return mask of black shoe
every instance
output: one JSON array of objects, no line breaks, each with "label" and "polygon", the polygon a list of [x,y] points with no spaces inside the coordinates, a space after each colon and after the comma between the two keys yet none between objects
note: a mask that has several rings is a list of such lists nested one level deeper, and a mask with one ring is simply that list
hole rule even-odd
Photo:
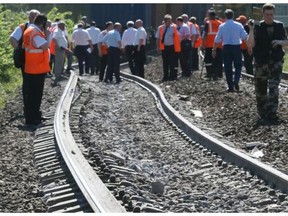
[{"label": "black shoe", "polygon": [[168,81],[168,78],[164,78],[163,77],[162,82],[164,82]]},{"label": "black shoe", "polygon": [[235,83],[234,86],[237,92],[238,90],[238,93],[240,89],[239,88],[239,84],[237,83]]},{"label": "black shoe", "polygon": [[257,125],[261,125],[264,126],[269,124],[269,121],[265,118],[260,117],[257,122]]},{"label": "black shoe", "polygon": [[42,121],[46,121],[50,119],[52,118],[50,118],[45,116],[41,116],[39,120]]},{"label": "black shoe", "polygon": [[234,89],[229,89],[229,87],[226,91],[227,93],[231,93],[234,92]]}]

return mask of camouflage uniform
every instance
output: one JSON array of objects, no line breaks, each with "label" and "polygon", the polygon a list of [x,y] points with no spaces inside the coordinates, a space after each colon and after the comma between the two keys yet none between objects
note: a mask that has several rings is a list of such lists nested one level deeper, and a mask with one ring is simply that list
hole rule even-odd
[{"label": "camouflage uniform", "polygon": [[[261,65],[256,65],[255,68],[255,89],[256,93],[257,109],[259,114],[261,118],[275,118],[278,107],[279,88],[279,85],[281,78],[283,63],[282,61],[277,61],[279,62]],[[269,90],[267,95],[267,86]]]},{"label": "camouflage uniform", "polygon": [[277,119],[276,113],[278,108],[279,88],[283,66],[283,58],[285,54],[281,46],[272,47],[272,40],[283,40],[287,39],[287,33],[284,27],[283,23],[274,20],[272,25],[268,25],[261,21],[259,25],[255,26],[254,30],[255,40],[255,46],[253,49],[255,60],[255,89],[258,113],[262,119],[268,119],[272,120]]}]

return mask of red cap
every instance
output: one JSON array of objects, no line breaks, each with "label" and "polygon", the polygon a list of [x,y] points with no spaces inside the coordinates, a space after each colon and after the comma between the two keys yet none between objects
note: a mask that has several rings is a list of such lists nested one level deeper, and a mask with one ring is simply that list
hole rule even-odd
[{"label": "red cap", "polygon": [[246,22],[247,20],[246,16],[242,15],[241,15],[237,18],[236,19],[236,20],[242,22]]}]

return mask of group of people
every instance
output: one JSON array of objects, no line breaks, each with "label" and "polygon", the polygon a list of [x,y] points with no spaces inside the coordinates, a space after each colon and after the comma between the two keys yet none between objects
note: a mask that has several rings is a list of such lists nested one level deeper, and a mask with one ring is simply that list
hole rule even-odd
[{"label": "group of people", "polygon": [[[179,59],[183,77],[189,77],[194,68],[191,66],[198,57],[196,54],[198,46],[204,51],[204,61],[208,79],[216,80],[223,77],[223,62],[227,86],[227,92],[239,92],[240,88],[239,84],[242,68],[242,54],[244,58],[244,66],[248,74],[254,75],[257,109],[259,116],[259,123],[262,124],[273,121],[278,121],[277,111],[278,107],[279,87],[285,54],[283,47],[288,46],[287,33],[283,23],[278,21],[274,20],[275,10],[275,5],[266,3],[262,8],[263,20],[258,23],[248,19],[243,14],[234,20],[234,12],[230,9],[225,10],[225,19],[220,20],[216,15],[215,10],[209,10],[208,15],[204,21],[204,28],[201,34],[199,28],[195,23],[195,19],[190,18],[189,23],[186,13],[176,19],[176,25],[172,21],[172,16],[168,14],[164,16],[163,24],[159,26],[156,35],[158,43],[158,48],[161,50],[163,63],[163,81],[172,80],[177,80],[178,59]],[[192,48],[196,49],[195,53],[191,55]]]},{"label": "group of people", "polygon": [[162,81],[177,80],[178,74],[178,63],[179,61],[183,77],[190,77],[193,70],[199,70],[199,64],[198,49],[202,43],[200,28],[196,22],[196,17],[191,17],[188,21],[188,15],[184,14],[176,18],[176,24],[174,23],[170,14],[165,14],[163,22],[158,28],[155,36],[157,39],[157,46],[161,53],[162,58],[163,62],[163,77]]},{"label": "group of people", "polygon": [[[265,4],[262,9],[263,20],[257,25],[242,15],[234,21],[234,13],[230,8],[225,11],[225,22],[220,21],[216,16],[216,12],[211,9],[205,19],[203,32],[201,32],[195,17],[188,18],[187,13],[176,18],[176,25],[173,21],[171,15],[166,14],[162,23],[158,28],[155,36],[157,40],[157,47],[161,52],[163,63],[163,81],[176,80],[178,76],[178,61],[179,61],[183,77],[190,77],[193,71],[199,69],[199,59],[198,55],[199,47],[206,52],[204,60],[208,78],[215,80],[223,76],[223,64],[228,87],[227,92],[240,91],[239,83],[241,74],[242,62],[242,52],[244,57],[244,64],[247,73],[255,75],[255,87],[258,113],[261,121],[273,120],[277,119],[278,97],[278,88],[282,74],[284,52],[282,47],[288,46],[287,34],[283,23],[274,20],[275,8],[274,4]],[[40,110],[45,77],[51,70],[53,64],[55,77],[53,85],[57,85],[64,68],[64,62],[67,57],[67,72],[71,69],[73,54],[77,57],[80,77],[85,73],[93,75],[99,75],[99,81],[112,82],[114,74],[117,83],[121,82],[120,73],[120,55],[125,54],[129,62],[129,67],[132,74],[144,78],[144,64],[146,60],[146,52],[145,48],[147,36],[142,20],[128,21],[127,26],[121,37],[122,25],[118,22],[107,21],[103,31],[96,27],[96,22],[92,21],[89,25],[86,21],[88,17],[83,17],[81,22],[76,25],[71,37],[73,41],[69,42],[65,22],[57,20],[53,23],[37,10],[30,10],[29,15],[29,22],[19,25],[10,36],[10,41],[15,50],[19,45],[25,48],[25,64],[21,68],[23,79],[23,94],[25,123],[29,125],[36,125],[45,120]],[[255,67],[255,72],[253,72],[253,60]],[[234,63],[235,73],[233,70]]]},{"label": "group of people", "polygon": [[[29,12],[29,22],[21,24],[14,30],[10,36],[9,40],[14,49],[21,47],[25,49],[25,62],[21,67],[23,82],[22,88],[25,120],[25,124],[29,126],[36,126],[47,119],[40,110],[43,93],[45,79],[52,71],[55,76],[53,80],[52,86],[58,86],[61,76],[64,72],[64,65],[66,57],[67,61],[66,73],[72,69],[73,54],[77,57],[79,68],[79,76],[83,75],[85,67],[85,73],[93,75],[99,73],[99,81],[112,82],[114,74],[117,83],[121,82],[120,75],[120,57],[122,52],[125,52],[131,63],[131,71],[133,74],[144,78],[144,65],[146,58],[146,53],[145,48],[147,35],[143,25],[143,21],[139,19],[135,21],[135,30],[133,21],[129,21],[129,28],[133,28],[134,35],[131,35],[127,38],[121,38],[122,25],[118,22],[113,24],[111,21],[107,22],[103,31],[96,27],[96,21],[86,23],[87,17],[82,17],[82,21],[76,25],[71,37],[71,41],[69,41],[65,21],[57,19],[53,23],[43,14],[34,9]],[[132,52],[131,49],[131,44],[133,47]]]},{"label": "group of people", "polygon": [[[255,67],[254,78],[257,107],[260,124],[265,124],[272,121],[278,121],[279,119],[277,115],[279,91],[279,87],[285,54],[283,47],[288,45],[287,37],[287,33],[283,23],[278,21],[274,20],[275,10],[275,4],[263,4],[262,10],[263,20],[257,23],[253,20],[245,21],[246,17],[242,16],[238,17],[238,21],[243,20],[242,24],[233,20],[234,16],[234,13],[230,8],[225,11],[226,22],[220,24],[215,36],[212,51],[212,56],[215,60],[222,51],[226,80],[228,87],[227,92],[240,91],[239,83],[241,74],[242,62],[241,44],[245,42],[246,50],[244,56],[246,56],[246,71],[249,70],[253,71],[251,64],[254,57],[254,63]],[[249,31],[245,31],[243,24],[248,25]],[[235,71],[233,71],[233,63],[234,65]]]},{"label": "group of people", "polygon": [[[121,82],[120,75],[120,56],[125,53],[129,62],[129,66],[132,74],[144,78],[144,64],[146,60],[146,48],[145,50],[147,35],[146,30],[144,29],[142,19],[135,20],[135,26],[133,21],[127,21],[127,28],[123,33],[121,38],[122,27],[121,23],[117,22],[114,23],[110,21],[106,22],[104,31],[101,31],[95,27],[96,22],[92,21],[90,24],[90,28],[84,29],[83,23],[79,23],[72,34],[72,42],[74,42],[75,46],[74,52],[78,60],[79,68],[79,76],[83,75],[83,60],[85,63],[85,73],[89,73],[89,66],[91,69],[91,75],[93,75],[96,68],[96,74],[97,76],[99,71],[99,80],[108,83],[113,81],[113,75],[116,77],[116,83]],[[89,52],[90,54],[90,61],[89,58]]]}]

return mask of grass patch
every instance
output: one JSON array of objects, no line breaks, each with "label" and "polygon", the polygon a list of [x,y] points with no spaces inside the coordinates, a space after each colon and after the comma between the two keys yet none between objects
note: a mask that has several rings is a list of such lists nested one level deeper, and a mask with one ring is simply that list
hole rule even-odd
[{"label": "grass patch", "polygon": [[14,98],[17,93],[18,95],[18,92],[16,91],[22,84],[22,79],[21,70],[15,69],[16,70],[12,70],[9,74],[9,76],[1,76],[0,74],[0,108],[3,108],[8,99],[10,99]]},{"label": "grass patch", "polygon": [[286,50],[286,54],[284,58],[285,61],[284,62],[283,71],[288,72],[288,53]]}]

